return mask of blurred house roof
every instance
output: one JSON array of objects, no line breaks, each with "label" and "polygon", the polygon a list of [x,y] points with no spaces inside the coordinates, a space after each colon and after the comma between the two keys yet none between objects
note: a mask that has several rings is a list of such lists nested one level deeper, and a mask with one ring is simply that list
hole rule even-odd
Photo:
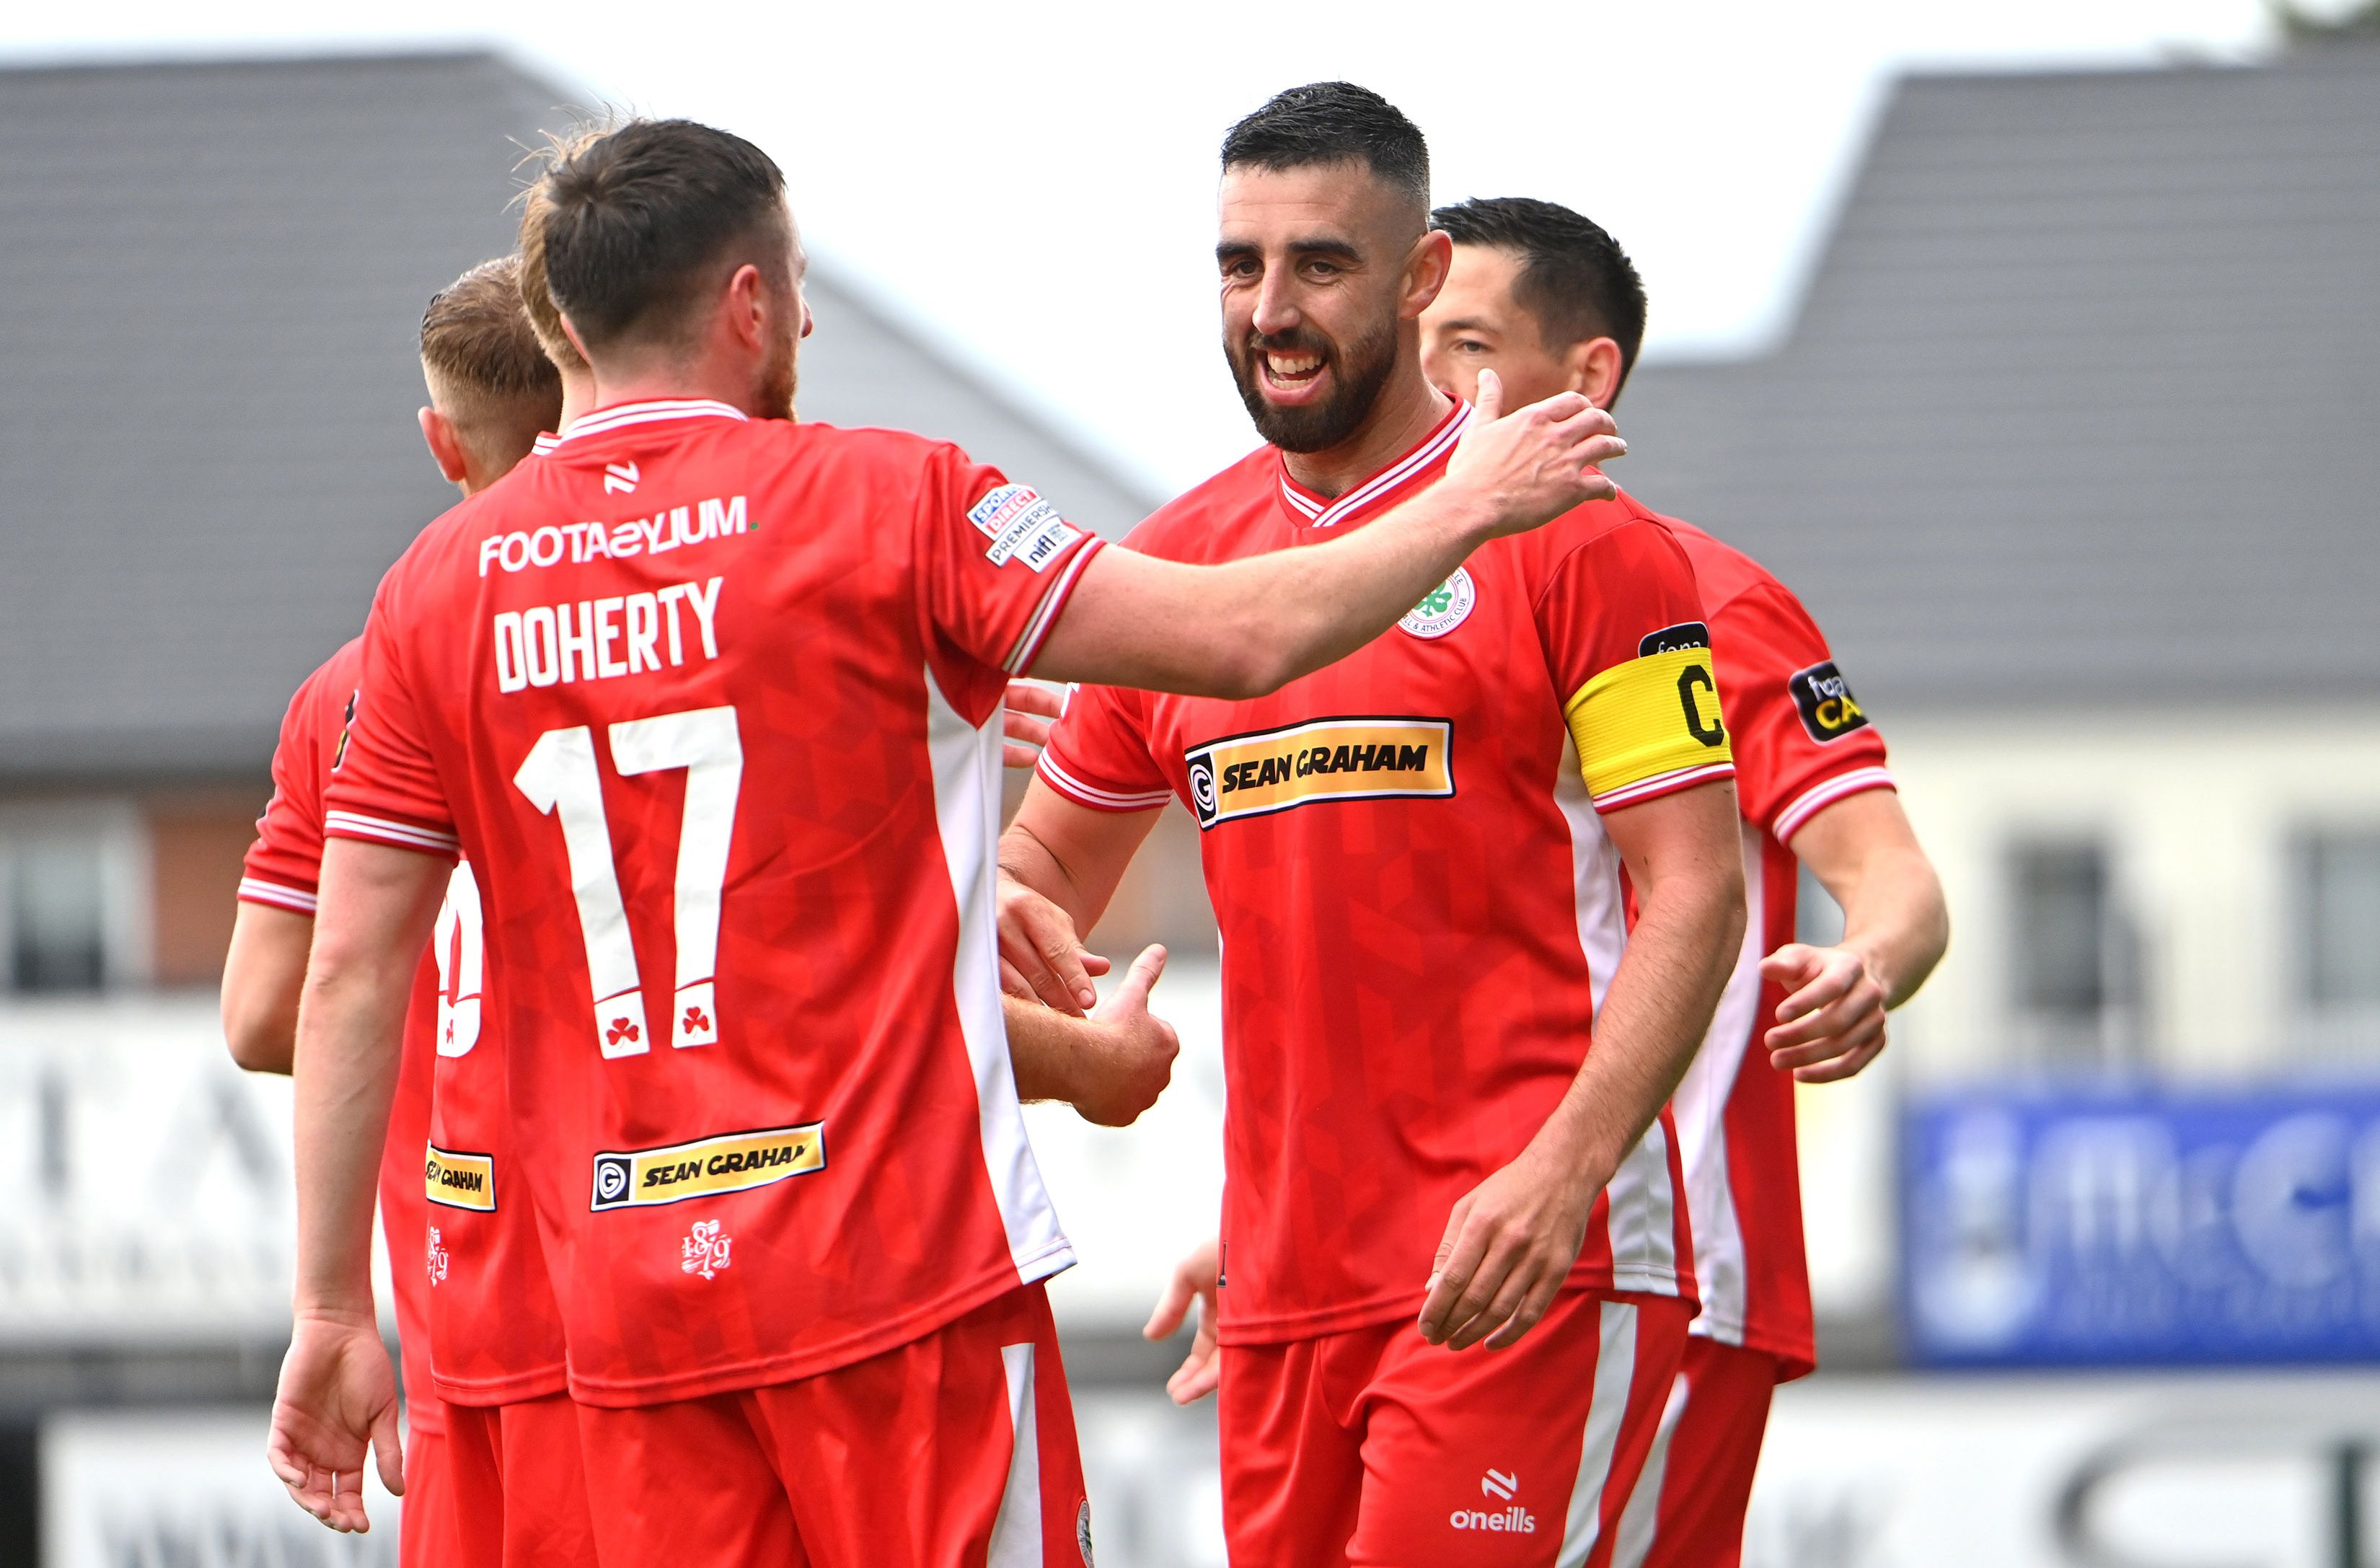
[{"label": "blurred house roof", "polygon": [[[427,298],[466,267],[514,247],[515,165],[543,130],[568,124],[567,94],[484,54],[424,56],[0,71],[0,784],[260,773],[289,694],[306,673],[359,627],[377,578],[419,529],[455,501],[421,448],[412,412],[423,400],[414,341]],[[1153,503],[856,298],[840,279],[813,272],[810,293],[820,329],[804,350],[802,411],[831,422],[902,424],[951,439],[1030,480],[1082,522],[1120,534]]]},{"label": "blurred house roof", "polygon": [[1699,522],[1755,553],[1802,593],[1828,631],[1862,698],[1893,707],[2371,699],[2380,687],[2380,47],[2339,44],[2253,68],[1908,79],[1897,91],[1787,341],[1755,363],[1645,367],[1620,407],[1633,450],[1618,475],[1647,504]]}]

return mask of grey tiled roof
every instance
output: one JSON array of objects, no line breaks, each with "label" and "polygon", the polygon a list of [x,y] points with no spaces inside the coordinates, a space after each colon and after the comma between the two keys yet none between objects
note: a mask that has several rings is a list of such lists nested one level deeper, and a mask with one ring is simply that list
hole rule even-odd
[{"label": "grey tiled roof", "polygon": [[[286,696],[307,671],[358,627],[380,574],[419,529],[455,500],[421,448],[412,412],[423,399],[413,341],[427,297],[467,266],[513,247],[514,164],[540,131],[568,122],[567,94],[485,55],[0,71],[0,784],[261,772]],[[802,408],[809,418],[910,425],[1013,468],[1085,521],[1113,533],[1137,522],[1149,502],[930,353],[828,276],[812,280],[820,329],[805,353]]]},{"label": "grey tiled roof", "polygon": [[1892,708],[2369,699],[2380,677],[2380,49],[2340,45],[2260,68],[1908,79],[1896,93],[1787,342],[1756,363],[1645,367],[1619,407],[1634,452],[1615,474],[1648,504],[1696,520],[1758,555],[1802,593],[1828,630],[1863,698]]}]

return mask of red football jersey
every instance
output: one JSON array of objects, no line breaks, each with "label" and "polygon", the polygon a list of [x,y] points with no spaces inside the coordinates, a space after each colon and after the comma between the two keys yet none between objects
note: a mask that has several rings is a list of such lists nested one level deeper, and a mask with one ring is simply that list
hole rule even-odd
[{"label": "red football jersey", "polygon": [[[238,898],[311,916],[315,912],[323,840],[324,793],[345,756],[362,667],[361,638],[346,643],[302,683],[285,714],[272,766],[274,790],[246,857]],[[389,1256],[408,1426],[417,1432],[443,1431],[445,1415],[433,1389],[427,1316],[430,1273],[422,1268],[428,1224],[419,1162],[430,1127],[431,1053],[424,995],[434,995],[435,970],[425,962],[406,1022],[399,1078],[378,1181],[382,1227]]]},{"label": "red football jersey", "polygon": [[[1274,1342],[1332,1332],[1416,1312],[1453,1203],[1526,1146],[1582,1066],[1596,1010],[1627,942],[1622,868],[1599,814],[1732,772],[1693,572],[1673,539],[1637,506],[1611,501],[1482,549],[1394,628],[1354,654],[1265,699],[1235,702],[1087,687],[1075,694],[1039,767],[1043,779],[1071,800],[1099,809],[1143,810],[1180,796],[1201,826],[1204,871],[1221,930],[1227,1101],[1220,1334],[1227,1344]],[[1157,513],[1133,536],[1135,547],[1169,558],[1214,563],[1336,538],[1437,480],[1469,413],[1460,407],[1410,454],[1333,501],[1302,490],[1275,450],[1263,448]],[[1691,1249],[1666,1112],[1599,1198],[1573,1283],[1690,1296]]]},{"label": "red football jersey", "polygon": [[577,421],[556,447],[433,524],[382,581],[367,633],[365,682],[349,760],[330,794],[329,833],[468,857],[479,872],[491,991],[482,1010],[504,1045],[514,1154],[550,1234],[574,1396],[592,1404],[644,1404],[805,1377],[902,1344],[1073,1260],[1025,1139],[1001,1015],[993,906],[1002,696],[1009,673],[1026,670],[1098,546],[1035,493],[946,446],[900,433],[749,419],[723,404],[688,400],[616,406]]},{"label": "red football jersey", "polygon": [[1795,832],[1826,805],[1864,790],[1893,787],[1883,744],[1837,669],[1820,630],[1792,592],[1751,558],[1688,524],[1664,519],[1694,566],[1713,634],[1718,677],[1731,724],[1743,828],[1748,910],[1746,942],[1706,1039],[1672,1105],[1685,1173],[1702,1309],[1693,1332],[1774,1355],[1791,1377],[1815,1367],[1815,1342],[1801,1211],[1792,1078],[1772,1067],[1762,1039],[1786,993],[1758,973],[1761,958],[1794,939],[1799,867],[1789,846]]}]

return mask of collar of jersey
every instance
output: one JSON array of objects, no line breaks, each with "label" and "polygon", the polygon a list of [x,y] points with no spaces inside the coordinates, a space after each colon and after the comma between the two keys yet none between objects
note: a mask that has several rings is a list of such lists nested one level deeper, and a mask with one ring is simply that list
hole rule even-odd
[{"label": "collar of jersey", "polygon": [[1405,454],[1335,499],[1321,497],[1295,482],[1287,473],[1285,463],[1279,481],[1283,501],[1296,516],[1317,529],[1332,527],[1386,497],[1399,487],[1448,458],[1472,414],[1469,405],[1457,401],[1452,411]]},{"label": "collar of jersey", "polygon": [[587,436],[595,435],[635,425],[699,418],[722,418],[747,422],[748,416],[726,403],[709,399],[666,399],[624,403],[591,412],[572,422],[554,441],[557,447]]}]

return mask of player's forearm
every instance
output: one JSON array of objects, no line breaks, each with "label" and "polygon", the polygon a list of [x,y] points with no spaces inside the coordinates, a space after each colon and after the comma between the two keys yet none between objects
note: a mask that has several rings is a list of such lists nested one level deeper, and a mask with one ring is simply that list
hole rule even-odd
[{"label": "player's forearm", "polygon": [[1078,1069],[1087,1051],[1096,1048],[1094,1027],[1037,1003],[1003,996],[1002,1001],[1014,1081],[1020,1100],[1075,1102],[1080,1092]]},{"label": "player's forearm", "polygon": [[1500,515],[1491,500],[1463,485],[1444,482],[1342,539],[1216,565],[1192,565],[1110,550],[1091,564],[1034,670],[1038,675],[1232,699],[1257,698],[1353,652],[1390,626],[1495,532]]},{"label": "player's forearm", "polygon": [[1859,954],[1886,993],[1888,1007],[1898,1007],[1920,988],[1947,951],[1949,930],[1947,906],[1937,875],[1925,855],[1913,845],[1886,847],[1868,857],[1858,877],[1838,895],[1846,915],[1842,945]]},{"label": "player's forearm", "polygon": [[[1047,805],[1048,785],[1037,777],[1028,787],[1026,798],[998,843],[998,861],[1002,874],[1050,901],[1065,913],[1078,933],[1094,929],[1111,897],[1123,868],[1070,864],[1069,858],[1050,842],[1051,836],[1036,830],[1037,806]],[[1128,862],[1130,850],[1126,847],[1123,857]]]},{"label": "player's forearm", "polygon": [[295,1168],[298,1201],[298,1247],[295,1308],[301,1314],[350,1316],[371,1311],[370,1251],[376,1182],[398,1070],[402,1031],[415,972],[434,917],[445,863],[408,852],[334,841],[325,854],[315,941],[298,1022],[295,1060]]},{"label": "player's forearm", "polygon": [[1706,867],[1665,877],[1644,888],[1638,918],[1593,1027],[1593,1044],[1574,1081],[1539,1136],[1560,1148],[1566,1164],[1599,1185],[1608,1180],[1673,1094],[1709,1027],[1715,1009],[1740,954],[1745,919],[1741,863],[1732,854]]}]

